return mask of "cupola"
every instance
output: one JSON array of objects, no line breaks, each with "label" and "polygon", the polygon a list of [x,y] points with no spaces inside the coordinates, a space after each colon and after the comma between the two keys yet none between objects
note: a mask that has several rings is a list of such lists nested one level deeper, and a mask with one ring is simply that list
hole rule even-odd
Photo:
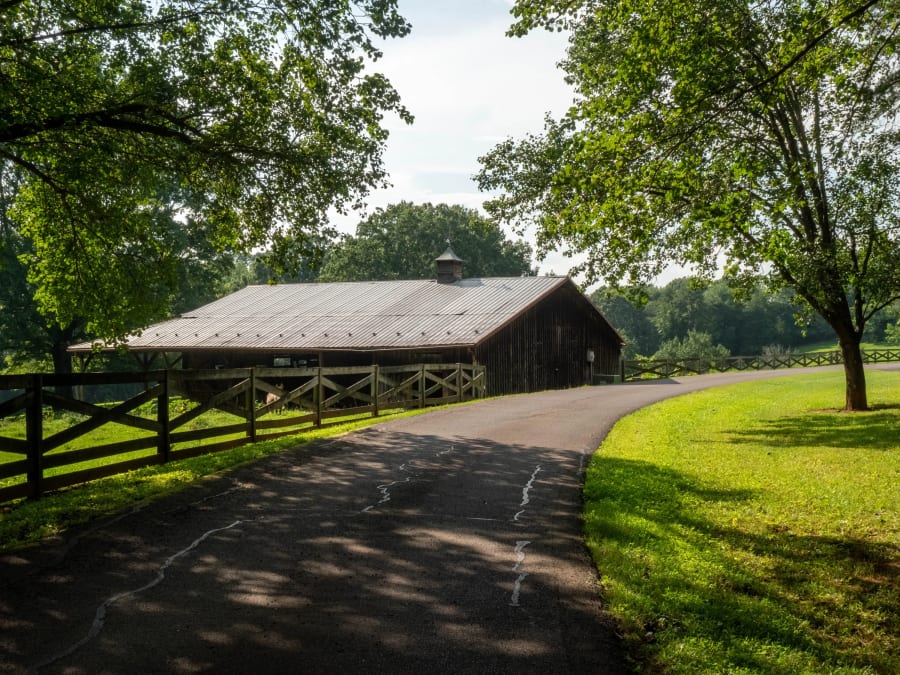
[{"label": "cupola", "polygon": [[437,273],[437,279],[438,283],[452,283],[462,280],[462,266],[464,261],[457,256],[453,251],[449,245],[445,252],[436,259]]}]

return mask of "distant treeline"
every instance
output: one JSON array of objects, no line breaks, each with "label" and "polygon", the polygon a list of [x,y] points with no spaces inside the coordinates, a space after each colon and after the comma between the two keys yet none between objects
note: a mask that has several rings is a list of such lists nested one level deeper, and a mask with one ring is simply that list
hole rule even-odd
[{"label": "distant treeline", "polygon": [[[744,303],[736,301],[733,292],[724,281],[715,281],[704,287],[698,287],[687,278],[678,278],[662,287],[645,288],[646,305],[631,301],[602,289],[593,292],[590,297],[627,341],[626,358],[641,356],[661,358],[677,358],[696,356],[756,355],[779,350],[803,351],[826,342],[836,342],[834,332],[818,315],[797,321],[802,309],[792,302],[792,295],[788,290],[772,296],[759,286]],[[900,331],[897,324],[900,313],[900,306],[895,305],[878,313],[868,324],[865,342],[900,344]]]}]

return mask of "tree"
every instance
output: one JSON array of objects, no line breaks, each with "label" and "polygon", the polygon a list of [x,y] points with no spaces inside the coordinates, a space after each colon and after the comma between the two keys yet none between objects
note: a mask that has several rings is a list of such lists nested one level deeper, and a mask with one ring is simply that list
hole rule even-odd
[{"label": "tree", "polygon": [[900,345],[900,306],[896,306],[894,310],[893,315],[894,319],[892,322],[886,323],[884,333],[884,341],[892,345]]},{"label": "tree", "polygon": [[513,276],[532,275],[536,273],[531,266],[531,248],[525,241],[509,241],[498,225],[473,210],[460,206],[401,203],[378,210],[357,226],[356,235],[347,237],[330,251],[319,276],[318,281],[349,281],[434,278],[435,260],[447,247],[449,240],[455,253],[464,260],[466,276]]},{"label": "tree", "polygon": [[[716,280],[706,285],[696,284],[692,278],[677,278],[660,288],[653,286],[616,292],[612,289],[600,289],[590,297],[617,329],[628,336],[628,359],[640,355],[651,355],[659,349],[661,342],[677,340],[681,343],[691,332],[708,335],[714,344],[721,344],[733,355],[760,355],[768,345],[780,345],[803,350],[805,344],[827,340],[834,334],[819,316],[798,316],[799,307],[792,301],[792,295],[786,291],[773,294],[767,292],[761,280],[738,297],[724,280]],[[631,300],[628,296],[642,296],[643,301]]]},{"label": "tree", "polygon": [[71,368],[66,348],[71,341],[84,336],[82,322],[74,321],[64,325],[41,316],[34,300],[34,288],[27,280],[27,269],[20,259],[31,252],[30,240],[22,236],[7,215],[7,211],[23,178],[22,172],[12,171],[5,174],[0,173],[0,370],[44,363],[49,359],[53,362],[55,372],[70,372]]},{"label": "tree", "polygon": [[[26,176],[9,213],[30,243],[29,277],[43,313],[63,326],[80,320],[92,334],[113,339],[157,316],[165,307],[165,291],[178,283],[178,259],[183,241],[205,242],[220,251],[275,247],[289,237],[294,244],[325,229],[330,208],[344,209],[359,202],[371,188],[385,184],[382,151],[388,135],[381,122],[388,112],[412,121],[385,77],[365,69],[380,56],[374,40],[406,35],[410,27],[396,11],[396,0],[329,1],[325,0],[103,0],[11,0],[0,4],[0,172],[21,171]],[[159,293],[145,294],[147,285],[160,285]]]},{"label": "tree", "polygon": [[[589,295],[592,301],[625,340],[624,355],[626,359],[631,359],[652,354],[659,348],[660,340],[660,335],[651,321],[644,305],[633,302],[621,294],[617,294],[610,289],[600,289]],[[657,289],[646,289],[647,293]]]},{"label": "tree", "polygon": [[[72,371],[71,356],[66,349],[72,342],[93,337],[86,329],[86,321],[77,318],[66,324],[61,324],[53,318],[42,315],[36,299],[36,288],[28,279],[28,270],[23,261],[33,254],[33,243],[17,229],[4,207],[16,194],[21,172],[14,172],[4,177],[0,176],[0,356],[4,355],[8,366],[13,367],[29,364],[33,369],[50,359],[55,373],[67,373]],[[230,290],[227,286],[229,276],[236,265],[232,255],[216,251],[203,235],[203,229],[196,226],[186,227],[170,218],[168,223],[159,222],[157,236],[166,236],[166,249],[172,252],[170,268],[157,269],[151,279],[137,279],[133,282],[140,287],[140,300],[132,299],[131,304],[138,307],[158,307],[158,317],[170,316],[206,303]]]},{"label": "tree", "polygon": [[897,105],[900,86],[897,45],[898,5],[895,0],[772,1],[674,0],[664,3],[594,0],[519,0],[513,10],[518,19],[511,32],[517,36],[540,26],[571,30],[570,47],[562,66],[576,93],[576,102],[562,120],[547,119],[544,134],[502,143],[484,157],[478,180],[482,189],[502,191],[486,208],[502,221],[537,222],[542,248],[562,244],[587,253],[584,268],[590,281],[601,277],[610,285],[641,285],[671,263],[693,266],[698,274],[711,277],[724,259],[726,273],[734,284],[767,270],[774,284],[787,285],[833,328],[846,364],[846,409],[866,409],[867,401],[860,343],[868,319],[900,295],[900,228],[896,216],[900,193]]}]

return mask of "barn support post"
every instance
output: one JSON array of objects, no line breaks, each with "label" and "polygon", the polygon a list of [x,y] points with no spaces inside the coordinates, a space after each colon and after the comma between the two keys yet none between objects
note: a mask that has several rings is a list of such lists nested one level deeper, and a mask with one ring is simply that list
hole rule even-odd
[{"label": "barn support post", "polygon": [[246,402],[248,425],[248,436],[251,443],[255,443],[257,435],[256,420],[256,381],[255,368],[251,367],[248,374],[249,386],[245,397]]},{"label": "barn support post", "polygon": [[170,376],[169,370],[165,370],[159,383],[161,387],[160,395],[157,399],[157,421],[159,426],[157,451],[159,458],[162,463],[167,463],[170,459],[170,429],[169,406]]},{"label": "barn support post", "polygon": [[42,459],[43,447],[43,398],[42,393],[43,381],[42,374],[35,374],[31,376],[30,395],[30,401],[26,409],[26,441],[28,445],[27,455],[28,461],[27,480],[32,492],[29,498],[38,499],[42,496],[43,463]]},{"label": "barn support post", "polygon": [[373,364],[371,375],[371,398],[373,409],[373,417],[379,416],[379,403],[378,399],[379,389],[379,368],[377,364]]}]

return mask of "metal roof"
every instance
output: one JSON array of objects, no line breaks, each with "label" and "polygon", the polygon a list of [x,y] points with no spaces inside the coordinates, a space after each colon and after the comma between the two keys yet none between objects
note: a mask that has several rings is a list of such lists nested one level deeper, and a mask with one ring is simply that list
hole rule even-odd
[{"label": "metal roof", "polygon": [[[512,277],[508,278],[472,278],[444,284],[431,280],[319,283],[250,286],[179,317],[147,327],[126,341],[128,349],[134,351],[181,351],[205,349],[288,351],[407,349],[426,347],[468,346],[476,344],[504,326],[548,294],[572,282],[566,277]],[[92,342],[71,346],[70,351],[91,351]]]},{"label": "metal roof", "polygon": [[448,247],[443,254],[436,259],[437,262],[447,261],[458,262],[465,262],[455,254],[451,247],[448,244]]}]

